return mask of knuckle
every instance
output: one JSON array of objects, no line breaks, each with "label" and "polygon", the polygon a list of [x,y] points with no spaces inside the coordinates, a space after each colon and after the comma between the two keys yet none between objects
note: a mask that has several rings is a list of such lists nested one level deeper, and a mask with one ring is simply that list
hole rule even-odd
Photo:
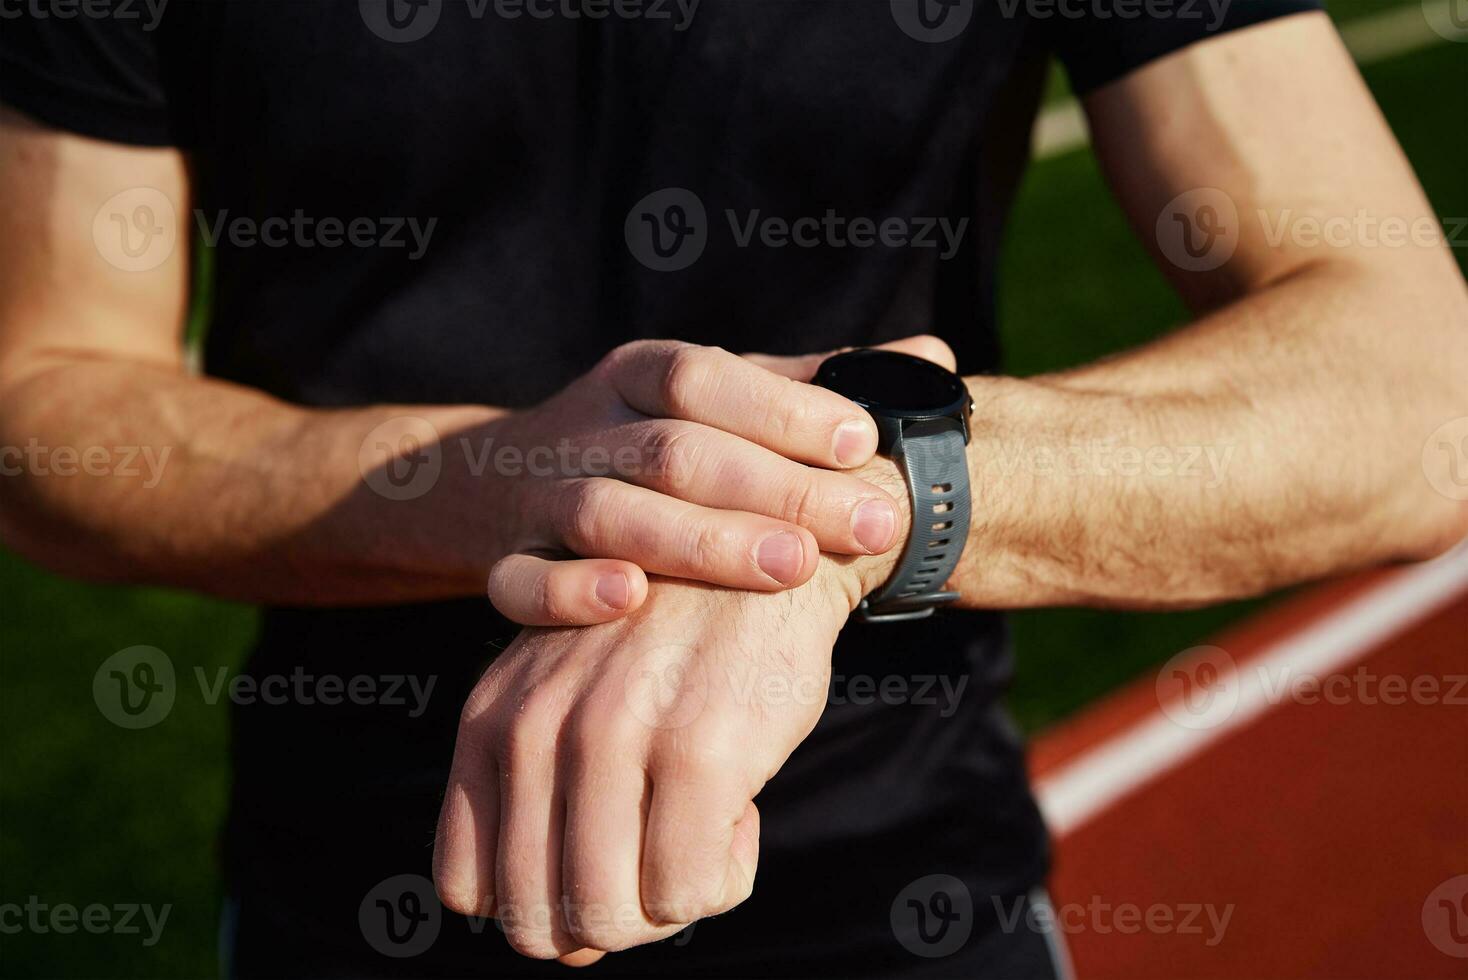
[{"label": "knuckle", "polygon": [[681,345],[671,350],[665,357],[660,383],[661,402],[667,412],[676,417],[684,417],[689,414],[707,388],[711,376],[709,351],[694,345]]},{"label": "knuckle", "polygon": [[818,478],[808,472],[799,472],[790,480],[783,497],[783,515],[785,519],[802,527],[810,528],[816,525],[825,503],[825,498]]},{"label": "knuckle", "polygon": [[950,363],[953,357],[951,349],[947,343],[937,336],[926,334],[919,337],[917,346],[918,354],[922,358],[939,363]]},{"label": "knuckle", "polygon": [[563,569],[541,577],[535,587],[536,591],[535,602],[546,620],[557,625],[569,625],[579,622],[583,603],[577,589],[577,578]]},{"label": "knuckle", "polygon": [[623,369],[628,362],[636,357],[640,351],[653,342],[645,340],[637,340],[621,344],[613,348],[604,355],[597,366],[597,370],[602,373],[608,375],[614,374]]},{"label": "knuckle", "polygon": [[618,926],[614,921],[616,910],[610,904],[602,902],[587,902],[568,910],[566,927],[571,940],[581,947],[606,951],[616,951],[627,948],[636,943],[636,938],[627,930]]},{"label": "knuckle", "polygon": [[702,569],[722,567],[733,560],[732,556],[738,553],[742,536],[734,530],[726,526],[721,516],[690,515],[686,517],[682,531],[674,539],[681,542],[679,558],[686,567]]},{"label": "knuckle", "polygon": [[551,940],[547,931],[516,926],[506,926],[504,931],[507,942],[519,954],[528,958],[544,960],[554,959],[560,954]]},{"label": "knuckle", "polygon": [[487,914],[486,903],[478,888],[455,868],[442,865],[436,860],[433,877],[434,888],[439,900],[444,907],[457,914],[470,916]]},{"label": "knuckle", "polygon": [[616,489],[615,481],[600,477],[574,481],[565,494],[558,523],[561,536],[573,551],[583,552],[594,548],[596,542],[604,537],[604,530],[612,518],[613,500]]},{"label": "knuckle", "polygon": [[716,911],[716,902],[703,895],[698,889],[682,884],[669,886],[659,893],[645,899],[644,904],[649,915],[659,922],[667,924],[681,924],[694,922]]},{"label": "knuckle", "polygon": [[557,733],[563,710],[557,699],[539,687],[523,697],[516,711],[496,726],[494,737],[495,755],[503,773],[524,773],[549,766],[555,749]]},{"label": "knuckle", "polygon": [[664,492],[681,497],[690,492],[695,487],[701,465],[703,439],[691,424],[674,422],[658,422],[649,426],[643,449],[646,456],[644,472],[654,476],[658,487]]}]

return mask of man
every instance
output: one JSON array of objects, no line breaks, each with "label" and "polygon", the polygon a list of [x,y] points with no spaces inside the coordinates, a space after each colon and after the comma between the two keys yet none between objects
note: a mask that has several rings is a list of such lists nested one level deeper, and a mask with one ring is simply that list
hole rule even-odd
[{"label": "man", "polygon": [[[1468,509],[1435,491],[1420,448],[1436,427],[1468,411],[1468,298],[1443,247],[1313,246],[1253,215],[1430,217],[1430,208],[1324,15],[1295,0],[1234,3],[1211,19],[996,5],[708,1],[679,23],[574,6],[235,3],[171,6],[154,29],[113,16],[11,18],[2,37],[0,444],[169,447],[168,469],[154,488],[108,473],[8,479],[0,509],[6,544],[55,569],[98,579],[176,584],[266,605],[250,675],[410,676],[436,684],[421,714],[387,703],[256,702],[236,710],[234,794],[227,833],[231,968],[240,975],[552,976],[567,962],[630,975],[1056,976],[1049,937],[1003,926],[994,909],[1037,898],[1047,859],[1016,736],[996,703],[1011,671],[999,609],[1064,603],[1163,608],[1213,602],[1380,561],[1427,558],[1468,532]],[[992,293],[997,245],[1051,50],[1065,62],[1116,197],[1198,319],[1148,347],[1048,378],[998,378]],[[913,493],[860,405],[810,381],[829,351],[881,343],[961,371],[974,404],[964,459],[973,505],[951,607],[912,622],[847,622],[907,559]],[[1084,446],[1230,448],[1216,487],[1159,470],[994,465]],[[181,343],[193,233],[214,245],[217,281],[202,374],[188,370]],[[826,697],[831,677],[934,681],[960,699]]]}]

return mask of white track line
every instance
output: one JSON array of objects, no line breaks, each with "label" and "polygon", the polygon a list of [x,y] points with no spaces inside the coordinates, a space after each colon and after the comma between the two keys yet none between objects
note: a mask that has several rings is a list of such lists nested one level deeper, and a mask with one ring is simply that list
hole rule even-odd
[{"label": "white track line", "polygon": [[[1358,19],[1339,27],[1343,42],[1359,65],[1364,66],[1418,51],[1446,40],[1430,26],[1428,17],[1436,17],[1440,23],[1446,21],[1449,4],[1457,0],[1430,0],[1421,4],[1414,3]],[[1032,135],[1032,153],[1037,160],[1053,157],[1084,147],[1090,141],[1083,111],[1073,98],[1043,110],[1037,120]]]},{"label": "white track line", "polygon": [[1039,780],[1035,791],[1052,833],[1062,838],[1138,788],[1185,763],[1234,730],[1243,727],[1280,703],[1289,703],[1288,697],[1281,698],[1279,679],[1309,675],[1322,678],[1333,673],[1468,590],[1468,541],[1434,561],[1404,568],[1297,633],[1282,639],[1247,661],[1237,673],[1238,701],[1231,715],[1211,728],[1187,728],[1157,711]]}]

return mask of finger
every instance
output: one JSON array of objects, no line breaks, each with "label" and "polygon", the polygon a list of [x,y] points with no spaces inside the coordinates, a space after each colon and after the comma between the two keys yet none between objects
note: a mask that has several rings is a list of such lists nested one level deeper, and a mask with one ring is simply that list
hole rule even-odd
[{"label": "finger", "polygon": [[510,621],[527,626],[585,626],[611,621],[637,609],[647,597],[647,580],[641,568],[629,562],[610,559],[566,560],[552,561],[526,554],[515,554],[503,558],[492,567],[488,582],[488,596],[495,607]]},{"label": "finger", "polygon": [[501,769],[502,815],[497,853],[496,912],[507,939],[517,952],[536,959],[550,959],[580,951],[582,947],[566,931],[561,911],[560,866],[565,815],[565,799],[557,790],[548,771],[542,779],[526,766],[515,766],[513,776]]},{"label": "finger", "polygon": [[591,966],[607,954],[603,951],[588,949],[583,949],[556,958],[564,965],[575,968]]},{"label": "finger", "polygon": [[477,727],[467,723],[461,727],[435,837],[433,860],[433,875],[436,891],[444,907],[464,915],[488,918],[495,914],[496,851],[499,832],[499,776],[493,753]]},{"label": "finger", "polygon": [[[830,357],[854,348],[842,348],[837,350],[808,355],[784,356],[753,353],[743,355],[746,359],[770,371],[800,382],[809,382],[814,376],[821,363]],[[938,363],[949,370],[956,370],[956,358],[948,344],[936,336],[924,334],[903,338],[877,345],[875,349],[888,350],[905,353]]]},{"label": "finger", "polygon": [[665,768],[655,776],[652,806],[648,819],[641,876],[642,900],[651,920],[664,922],[690,922],[731,909],[751,895],[757,867],[759,823],[757,810],[747,795],[728,779],[691,780],[675,766],[670,776]]},{"label": "finger", "polygon": [[897,509],[891,497],[880,488],[849,474],[816,468],[793,462],[767,449],[715,428],[676,420],[656,419],[637,422],[603,433],[604,447],[612,458],[637,460],[617,473],[621,479],[671,497],[704,506],[760,514],[810,529],[821,551],[853,555],[885,552],[896,541]]},{"label": "finger", "polygon": [[789,459],[829,468],[862,466],[874,454],[877,443],[876,426],[868,414],[842,395],[768,372],[748,360],[720,349],[667,341],[648,341],[625,345],[609,361],[609,377],[629,406],[652,417],[680,419],[712,426],[758,444]]},{"label": "finger", "polygon": [[[568,770],[568,812],[562,860],[562,891],[575,899],[567,914],[567,928],[573,938],[587,948],[605,951],[620,950],[672,936],[683,926],[650,922],[643,910],[640,889],[643,831],[652,792],[642,765],[629,765],[626,759],[608,759],[608,746],[620,744],[614,731],[598,725],[600,730],[583,729],[601,745],[587,747]],[[624,709],[621,716],[632,718]]]},{"label": "finger", "polygon": [[644,488],[604,477],[564,482],[548,504],[550,528],[559,536],[553,544],[587,558],[617,558],[633,562],[646,572],[749,590],[774,591],[803,584],[814,574],[820,550],[811,532],[794,524],[755,514],[718,510],[684,502]]}]

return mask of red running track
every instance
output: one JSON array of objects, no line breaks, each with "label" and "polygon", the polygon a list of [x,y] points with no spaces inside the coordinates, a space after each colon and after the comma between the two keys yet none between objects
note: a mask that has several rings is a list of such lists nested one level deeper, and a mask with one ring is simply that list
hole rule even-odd
[{"label": "red running track", "polygon": [[[1468,583],[1427,607],[1386,638],[1329,673],[1328,698],[1303,687],[1301,697],[1280,696],[1253,719],[1219,736],[1195,754],[1061,831],[1051,889],[1078,978],[1164,978],[1468,978]],[[1041,789],[1078,758],[1159,715],[1159,688],[1150,675],[1038,739],[1031,765]],[[1377,573],[1332,584],[1293,600],[1213,641],[1248,672],[1272,646],[1379,589],[1393,573]]]}]

